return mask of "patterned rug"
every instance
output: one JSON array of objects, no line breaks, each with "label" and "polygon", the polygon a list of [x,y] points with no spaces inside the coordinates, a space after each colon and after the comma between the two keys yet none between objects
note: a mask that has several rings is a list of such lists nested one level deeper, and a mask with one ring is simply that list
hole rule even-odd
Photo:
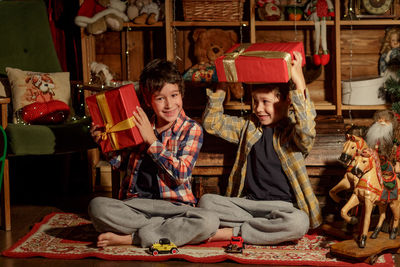
[{"label": "patterned rug", "polygon": [[[14,257],[34,257],[39,256],[48,258],[69,259],[80,259],[88,257],[95,257],[108,260],[131,260],[154,261],[163,261],[171,259],[183,259],[190,262],[205,263],[212,263],[230,260],[240,263],[251,264],[292,265],[337,266],[371,266],[364,263],[352,263],[329,256],[329,246],[336,241],[318,234],[311,234],[307,235],[296,243],[289,243],[272,246],[259,246],[247,245],[242,254],[235,254],[223,252],[227,242],[213,242],[195,246],[189,245],[180,248],[177,254],[168,254],[152,256],[147,249],[133,246],[114,246],[103,248],[94,247],[97,235],[90,221],[78,215],[69,213],[53,213],[46,216],[41,222],[36,224],[29,233],[10,248],[2,252],[3,256]],[[374,266],[395,266],[391,254],[386,254],[379,257]]]}]

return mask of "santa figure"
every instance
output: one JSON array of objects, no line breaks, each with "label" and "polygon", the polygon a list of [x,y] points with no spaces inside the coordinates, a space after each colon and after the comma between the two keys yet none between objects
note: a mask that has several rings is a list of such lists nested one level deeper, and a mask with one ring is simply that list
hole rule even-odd
[{"label": "santa figure", "polygon": [[370,148],[375,148],[380,156],[384,156],[386,159],[390,159],[392,156],[392,152],[394,136],[394,131],[397,127],[397,118],[393,112],[389,110],[380,110],[375,113],[373,117],[374,122],[369,128],[366,135],[366,142]]},{"label": "santa figure", "polygon": [[85,0],[82,4],[74,20],[75,24],[80,27],[84,27],[89,34],[100,34],[104,32],[108,29],[115,31],[121,31],[123,28],[123,23],[129,20],[125,13],[126,7],[126,2],[119,0]]}]

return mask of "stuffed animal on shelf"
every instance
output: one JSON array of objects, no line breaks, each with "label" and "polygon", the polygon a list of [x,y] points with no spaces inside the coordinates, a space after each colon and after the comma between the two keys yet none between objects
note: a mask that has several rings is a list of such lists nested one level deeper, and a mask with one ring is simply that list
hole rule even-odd
[{"label": "stuffed animal on shelf", "polygon": [[159,19],[160,11],[160,6],[156,3],[151,0],[129,0],[128,2],[127,13],[129,20],[133,21],[136,24],[147,24],[151,25],[156,23]]},{"label": "stuffed animal on shelf", "polygon": [[194,42],[194,55],[196,59],[196,64],[210,63],[214,64],[215,59],[223,55],[225,51],[232,47],[238,40],[237,34],[233,30],[211,29],[199,29],[194,30],[192,37]]},{"label": "stuffed animal on shelf", "polygon": [[285,6],[285,12],[288,20],[291,21],[298,21],[302,19],[304,14],[303,10],[307,0],[281,0],[281,4],[284,8]]},{"label": "stuffed animal on shelf", "polygon": [[[313,61],[315,65],[325,65],[329,62],[330,58],[329,52],[327,48],[326,31],[326,20],[330,20],[334,15],[334,8],[333,4],[331,0],[311,0],[307,5],[304,12],[305,12],[306,18],[308,20],[314,21],[315,25],[315,49],[313,57]],[[319,53],[320,49],[320,41],[322,48],[322,54]]]},{"label": "stuffed animal on shelf", "polygon": [[102,63],[100,63],[93,61],[90,66],[91,76],[90,80],[91,84],[99,86],[105,85],[103,86],[112,86],[113,80],[113,76],[110,71],[108,66]]},{"label": "stuffed animal on shelf", "polygon": [[103,33],[108,29],[116,31],[121,31],[123,27],[123,23],[128,21],[127,15],[125,14],[126,6],[125,2],[118,0],[85,0],[81,6],[75,19],[75,24],[81,27],[84,27],[89,34],[99,34]]},{"label": "stuffed animal on shelf", "polygon": [[284,18],[282,11],[281,13],[280,5],[280,1],[278,0],[257,0],[257,4],[258,8],[257,9],[258,15],[260,20],[265,21],[274,21],[283,20]]},{"label": "stuffed animal on shelf", "polygon": [[[238,41],[238,36],[233,30],[211,29],[205,29],[199,28],[193,31],[192,37],[194,44],[194,54],[195,60],[193,66],[188,69],[183,76],[185,81],[206,82],[218,82],[214,61],[221,56]],[[241,83],[226,83],[227,91],[226,101],[229,101],[232,96],[232,98],[241,99],[245,93]]]}]

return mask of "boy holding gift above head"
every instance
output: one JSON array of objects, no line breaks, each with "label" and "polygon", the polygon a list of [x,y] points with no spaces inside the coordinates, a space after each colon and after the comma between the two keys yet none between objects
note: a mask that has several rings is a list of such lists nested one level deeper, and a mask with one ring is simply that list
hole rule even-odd
[{"label": "boy holding gift above head", "polygon": [[230,175],[226,196],[207,194],[203,195],[199,202],[199,207],[214,211],[219,215],[221,227],[209,241],[228,240],[233,236],[241,235],[245,243],[253,244],[274,244],[299,239],[308,231],[309,227],[314,228],[318,227],[322,220],[318,201],[314,194],[305,168],[304,157],[312,148],[316,134],[314,120],[316,113],[309,96],[302,70],[302,57],[300,52],[293,52],[294,56],[291,65],[292,81],[286,84],[254,84],[252,88],[252,97],[254,102],[253,113],[248,117],[236,117],[223,114],[224,90],[218,89],[214,92],[207,88],[209,100],[208,105],[203,115],[203,127],[210,133],[218,136],[228,141],[238,144],[238,150],[234,166]]},{"label": "boy holding gift above head", "polygon": [[[210,211],[194,207],[196,200],[192,192],[191,173],[203,142],[203,134],[201,126],[187,116],[182,108],[182,98],[184,87],[181,75],[173,63],[156,58],[145,67],[140,77],[140,87],[146,103],[154,112],[155,116],[150,120],[140,106],[134,114],[134,122],[140,131],[144,141],[143,145],[133,148],[127,159],[127,172],[121,186],[120,195],[120,200],[102,197],[94,198],[89,205],[89,214],[96,229],[101,233],[98,237],[97,246],[102,247],[113,245],[133,244],[148,247],[162,238],[167,238],[178,246],[188,243],[198,243],[207,239],[217,231],[220,222],[216,216],[212,216]],[[110,162],[115,167],[120,167],[124,156],[122,152],[117,155],[115,151],[114,156]],[[98,126],[92,126],[92,134],[98,142],[100,131]]]}]

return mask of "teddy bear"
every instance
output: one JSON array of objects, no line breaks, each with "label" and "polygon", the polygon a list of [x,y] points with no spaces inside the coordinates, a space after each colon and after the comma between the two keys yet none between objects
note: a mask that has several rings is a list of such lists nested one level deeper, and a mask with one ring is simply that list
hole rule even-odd
[{"label": "teddy bear", "polygon": [[82,4],[75,19],[75,24],[81,27],[85,27],[87,32],[90,34],[100,34],[104,32],[108,29],[116,31],[121,31],[123,27],[123,23],[129,20],[125,13],[126,9],[126,3],[120,0],[85,0]]},{"label": "teddy bear", "polygon": [[194,30],[192,37],[194,41],[194,55],[196,59],[197,64],[210,63],[214,64],[215,59],[222,55],[238,41],[237,34],[233,30],[211,29],[199,29]]},{"label": "teddy bear", "polygon": [[[205,29],[199,28],[193,31],[192,38],[194,42],[194,51],[195,63],[184,75],[184,80],[207,82],[213,81],[217,83],[218,79],[216,73],[214,61],[221,56],[238,41],[238,36],[233,30],[211,29]],[[227,91],[226,102],[229,102],[231,96],[237,99],[241,99],[245,93],[241,83],[225,83],[225,86],[230,89]]]},{"label": "teddy bear", "polygon": [[160,8],[159,5],[151,0],[128,0],[128,4],[127,11],[128,18],[136,24],[147,24],[151,25],[156,23],[159,19],[160,12]]}]

